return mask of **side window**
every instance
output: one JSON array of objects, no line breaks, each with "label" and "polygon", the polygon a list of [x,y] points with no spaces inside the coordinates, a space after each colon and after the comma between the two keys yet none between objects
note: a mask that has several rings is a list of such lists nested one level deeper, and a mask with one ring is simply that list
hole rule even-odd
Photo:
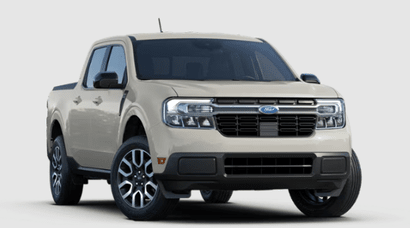
[{"label": "side window", "polygon": [[113,46],[111,52],[108,63],[106,71],[109,72],[116,72],[118,76],[118,81],[120,84],[125,82],[123,81],[125,76],[126,76],[126,62],[124,50],[122,46]]},{"label": "side window", "polygon": [[102,47],[104,48],[95,49],[92,55],[90,64],[88,68],[88,73],[87,71],[86,78],[85,87],[89,88],[93,88],[93,82],[95,77],[101,70],[103,63],[103,62],[107,48],[108,47]]}]

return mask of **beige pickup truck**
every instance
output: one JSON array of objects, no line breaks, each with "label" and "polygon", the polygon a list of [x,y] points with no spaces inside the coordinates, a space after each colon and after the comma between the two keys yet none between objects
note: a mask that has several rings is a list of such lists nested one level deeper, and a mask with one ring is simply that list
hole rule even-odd
[{"label": "beige pickup truck", "polygon": [[309,74],[296,75],[277,51],[265,41],[261,39],[232,35],[184,33],[156,33],[115,37],[97,41],[91,48],[78,82],[54,87],[47,100],[47,154],[50,161],[50,183],[53,199],[58,205],[75,204],[79,202],[84,184],[93,179],[106,179],[111,186],[113,196],[118,207],[131,220],[151,220],[165,218],[181,198],[189,198],[192,190],[200,190],[203,199],[209,203],[227,203],[234,190],[255,190],[288,189],[295,205],[307,216],[341,216],[353,206],[359,194],[361,182],[361,172],[359,162],[351,145],[351,135],[344,100],[337,91],[320,83],[316,76]]}]

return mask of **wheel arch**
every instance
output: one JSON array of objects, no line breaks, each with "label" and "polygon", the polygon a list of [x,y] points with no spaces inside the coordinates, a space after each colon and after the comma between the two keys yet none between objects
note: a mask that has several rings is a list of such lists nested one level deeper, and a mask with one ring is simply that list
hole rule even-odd
[{"label": "wheel arch", "polygon": [[141,120],[137,115],[133,115],[129,117],[125,125],[124,130],[122,136],[122,143],[123,143],[130,138],[136,136],[147,136],[144,125]]},{"label": "wheel arch", "polygon": [[58,136],[63,136],[63,133],[62,128],[60,122],[56,119],[52,122],[51,126],[50,139],[50,141],[54,141]]},{"label": "wheel arch", "polygon": [[62,118],[59,112],[57,111],[55,111],[52,115],[50,119],[50,122],[47,134],[47,145],[48,157],[50,154],[51,148],[55,139],[59,136],[61,136],[64,138],[65,133],[64,123]]},{"label": "wheel arch", "polygon": [[120,146],[122,144],[128,139],[134,136],[143,135],[148,137],[148,123],[147,118],[144,112],[143,112],[137,107],[131,107],[128,111],[124,113],[122,120],[118,142],[120,142]]}]

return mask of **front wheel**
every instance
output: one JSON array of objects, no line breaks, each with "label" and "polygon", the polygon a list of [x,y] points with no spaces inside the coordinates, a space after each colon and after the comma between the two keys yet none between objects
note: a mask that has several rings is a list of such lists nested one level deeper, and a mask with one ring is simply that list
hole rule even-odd
[{"label": "front wheel", "polygon": [[345,185],[341,193],[338,197],[319,197],[315,195],[313,190],[289,190],[292,199],[294,203],[301,212],[308,216],[317,217],[338,217],[346,213],[354,204],[359,194],[361,185],[361,170],[360,166],[359,161],[354,151],[352,151],[351,164],[351,175],[347,180]]},{"label": "front wheel", "polygon": [[163,195],[154,175],[151,157],[146,137],[138,136],[129,139],[120,147],[114,159],[111,171],[111,187],[113,196],[118,207],[127,217],[133,220],[156,220],[165,218],[170,211],[175,207],[179,199],[166,199]]}]

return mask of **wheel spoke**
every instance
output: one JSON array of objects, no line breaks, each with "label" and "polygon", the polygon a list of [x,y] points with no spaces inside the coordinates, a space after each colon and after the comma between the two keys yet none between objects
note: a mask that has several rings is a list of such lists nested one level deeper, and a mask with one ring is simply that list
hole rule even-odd
[{"label": "wheel spoke", "polygon": [[51,163],[54,170],[57,170],[58,166],[57,162],[54,160],[54,157],[53,160]]},{"label": "wheel spoke", "polygon": [[151,200],[152,200],[154,196],[153,195],[151,195],[147,189],[147,186],[150,186],[155,190],[154,193],[155,196],[156,190],[157,192],[158,185],[154,184],[154,183],[150,181],[146,183],[144,187],[144,194]]},{"label": "wheel spoke", "polygon": [[138,208],[140,208],[144,207],[144,194],[141,194],[143,193],[139,190],[135,192],[132,197],[132,207],[136,207],[136,203],[135,200],[137,195],[139,194],[140,195],[139,199],[140,197],[140,202]]},{"label": "wheel spoke", "polygon": [[146,175],[150,178],[154,175],[153,169],[151,173],[148,173],[147,171],[147,167],[152,164],[152,160],[151,159],[146,163],[145,164],[144,170]]},{"label": "wheel spoke", "polygon": [[61,153],[59,147],[55,147],[53,153],[51,163],[54,170],[60,171],[62,167],[60,166],[62,166],[62,162],[61,159],[62,161]]},{"label": "wheel spoke", "polygon": [[53,162],[52,160],[53,167],[57,167],[57,162],[58,164],[56,154],[57,153],[53,153]]},{"label": "wheel spoke", "polygon": [[[143,164],[144,163],[143,156],[143,152],[140,150],[133,150],[132,153],[132,157],[133,163],[136,167],[140,168]],[[139,163],[137,160],[138,156],[140,158]],[[138,153],[140,154],[137,154]]]},{"label": "wheel spoke", "polygon": [[58,179],[58,175],[54,172],[52,176],[53,181],[53,185],[52,185],[54,189],[55,187]]},{"label": "wheel spoke", "polygon": [[[131,175],[133,171],[133,169],[131,163],[124,158],[123,158],[120,164],[119,169],[118,168],[119,173],[125,177],[127,177]],[[129,167],[130,171],[131,172],[127,173],[121,169],[121,164],[123,163]]]},{"label": "wheel spoke", "polygon": [[118,186],[120,190],[126,185],[129,185],[130,186],[128,191],[124,194],[122,194],[122,198],[124,199],[128,197],[132,192],[132,183],[127,180],[124,181]]},{"label": "wheel spoke", "polygon": [[55,156],[57,164],[61,163],[61,152],[59,147],[55,147]]},{"label": "wheel spoke", "polygon": [[57,196],[61,191],[61,186],[62,188],[61,184],[60,179],[59,179],[56,184],[56,188],[55,188]]}]

